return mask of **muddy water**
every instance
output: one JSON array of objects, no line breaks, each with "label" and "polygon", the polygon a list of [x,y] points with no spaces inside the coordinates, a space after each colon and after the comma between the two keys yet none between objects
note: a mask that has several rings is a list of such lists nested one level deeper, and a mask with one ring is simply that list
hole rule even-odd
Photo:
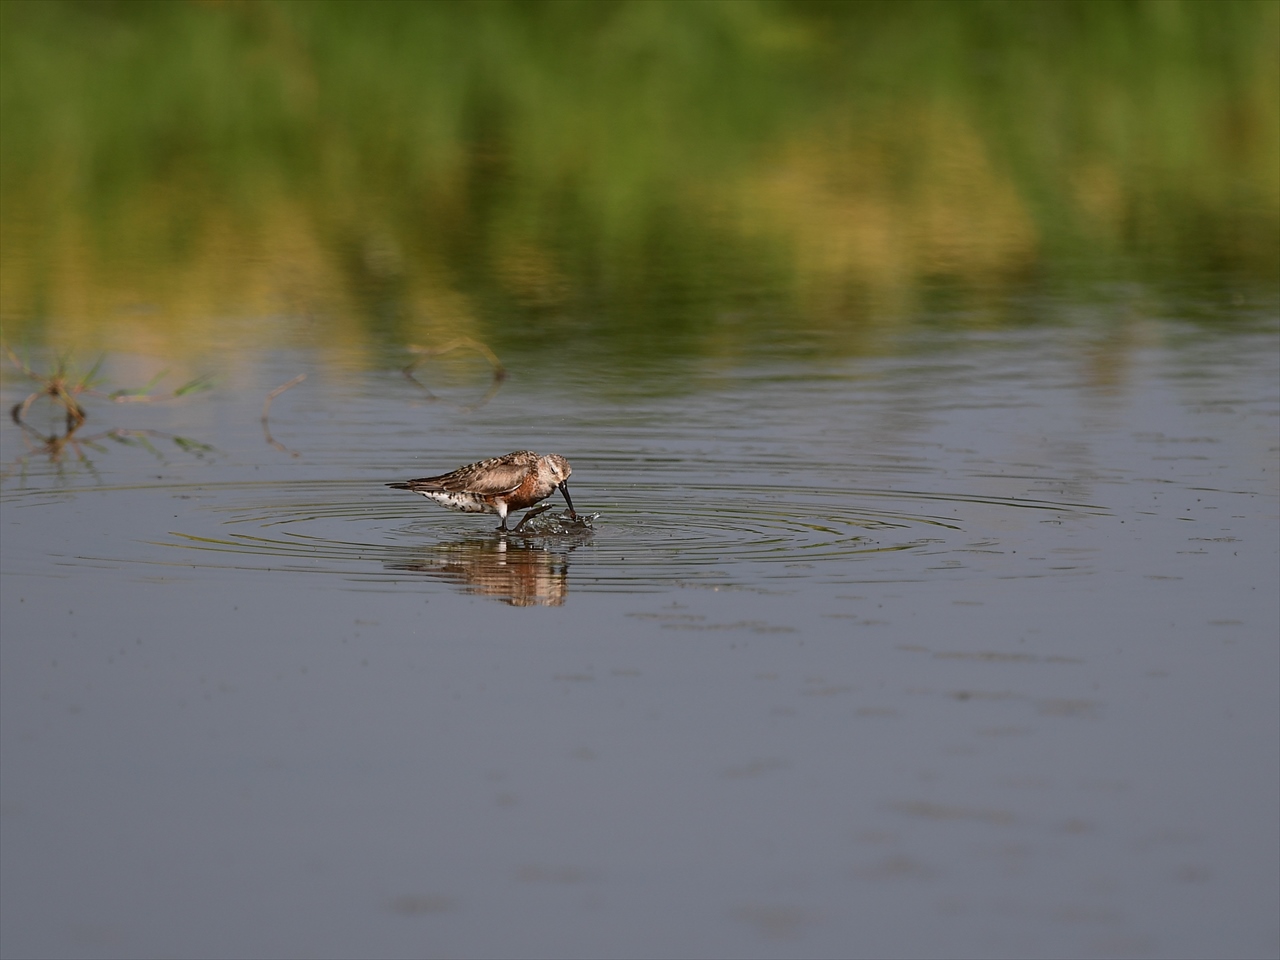
[{"label": "muddy water", "polygon": [[[5,956],[345,956],[1260,956],[1276,951],[1280,535],[1277,469],[1280,356],[1272,331],[1219,336],[1154,321],[1115,377],[1086,333],[1066,328],[951,334],[856,359],[756,359],[622,377],[572,361],[520,365],[482,407],[483,383],[431,401],[391,369],[328,369],[304,350],[247,358],[215,391],[170,405],[96,406],[72,443],[48,444],[60,420],[40,400],[26,430],[3,425],[3,919]],[[526,447],[568,457],[575,506],[593,517],[589,530],[562,525],[557,507],[517,535],[494,532],[494,518],[451,513],[385,484]],[[259,420],[263,396],[301,371],[310,378],[275,399],[266,432]],[[112,356],[107,369],[136,370],[147,358]],[[25,383],[7,378],[5,404],[22,399]]]}]

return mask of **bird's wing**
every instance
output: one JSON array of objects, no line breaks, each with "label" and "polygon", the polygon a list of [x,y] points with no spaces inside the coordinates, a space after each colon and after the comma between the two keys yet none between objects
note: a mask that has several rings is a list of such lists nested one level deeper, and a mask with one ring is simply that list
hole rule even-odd
[{"label": "bird's wing", "polygon": [[504,457],[483,461],[440,476],[409,481],[411,489],[498,495],[509,493],[519,487],[537,460],[536,454],[521,452]]},{"label": "bird's wing", "polygon": [[462,491],[480,494],[498,495],[511,492],[523,482],[529,471],[528,466],[515,463],[498,463],[482,470],[463,472],[461,471],[442,480],[443,489],[450,491]]}]

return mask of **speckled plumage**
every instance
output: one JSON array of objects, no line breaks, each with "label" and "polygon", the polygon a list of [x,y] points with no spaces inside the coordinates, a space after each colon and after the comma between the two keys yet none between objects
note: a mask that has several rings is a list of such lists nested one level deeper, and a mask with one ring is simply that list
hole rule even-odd
[{"label": "speckled plumage", "polygon": [[[386,485],[391,488],[408,490],[422,495],[450,509],[471,513],[494,513],[500,517],[500,530],[506,530],[506,518],[511,511],[532,507],[559,489],[564,496],[571,516],[576,516],[567,488],[567,479],[572,472],[568,461],[556,454],[540,456],[532,451],[524,450],[462,466],[447,474]],[[548,507],[526,514],[521,524],[538,512]]]}]

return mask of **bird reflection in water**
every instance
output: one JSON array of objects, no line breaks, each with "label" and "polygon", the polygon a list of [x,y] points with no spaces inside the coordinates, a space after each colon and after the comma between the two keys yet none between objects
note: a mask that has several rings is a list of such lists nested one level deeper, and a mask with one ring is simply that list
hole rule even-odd
[{"label": "bird reflection in water", "polygon": [[514,606],[559,606],[565,602],[568,591],[569,554],[591,540],[592,530],[585,526],[568,533],[530,536],[468,537],[423,549],[410,558],[387,564],[389,569],[417,572],[458,586],[466,593],[494,598]]}]

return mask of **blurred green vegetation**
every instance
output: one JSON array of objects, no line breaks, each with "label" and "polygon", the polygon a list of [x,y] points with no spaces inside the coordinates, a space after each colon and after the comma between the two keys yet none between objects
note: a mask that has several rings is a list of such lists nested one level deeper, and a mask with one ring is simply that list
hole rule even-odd
[{"label": "blurred green vegetation", "polygon": [[469,334],[504,352],[577,346],[619,358],[732,354],[810,338],[825,348],[854,353],[945,305],[972,324],[1024,322],[1017,294],[1028,289],[1083,289],[1132,280],[1175,299],[1187,276],[1212,277],[1223,296],[1273,289],[1280,274],[1280,4],[1272,0],[1041,0],[802,2],[548,0],[544,2],[133,2],[129,0],[6,0],[0,4],[0,312],[5,339],[185,353],[222,346],[308,342],[348,356]]}]

